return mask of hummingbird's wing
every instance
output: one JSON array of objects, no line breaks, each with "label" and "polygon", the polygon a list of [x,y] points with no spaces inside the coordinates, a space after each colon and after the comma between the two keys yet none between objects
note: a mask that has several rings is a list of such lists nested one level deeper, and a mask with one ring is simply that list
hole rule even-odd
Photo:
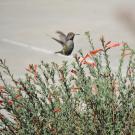
[{"label": "hummingbird's wing", "polygon": [[57,54],[58,53],[63,54],[64,53],[63,50],[59,50],[61,51],[54,52]]},{"label": "hummingbird's wing", "polygon": [[59,35],[60,40],[64,43],[66,42],[66,36],[63,32],[59,31],[56,31],[57,35],[58,33]]},{"label": "hummingbird's wing", "polygon": [[59,39],[57,39],[53,37],[51,38],[56,41],[62,45],[64,47],[66,40],[66,36],[63,32],[59,31],[56,31],[57,34],[59,34]]},{"label": "hummingbird's wing", "polygon": [[64,42],[53,37],[51,38],[56,41],[62,45],[63,46],[64,46]]}]

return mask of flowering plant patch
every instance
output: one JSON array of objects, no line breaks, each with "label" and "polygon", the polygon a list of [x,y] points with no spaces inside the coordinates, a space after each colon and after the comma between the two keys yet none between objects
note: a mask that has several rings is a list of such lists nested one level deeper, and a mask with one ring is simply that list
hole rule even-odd
[{"label": "flowering plant patch", "polygon": [[[96,49],[91,39],[89,32],[85,32],[90,44],[90,52],[84,55],[81,51],[75,55],[72,64],[70,64],[65,61],[60,65],[53,62],[49,64],[42,61],[40,65],[31,64],[26,70],[25,79],[16,79],[10,71],[5,60],[0,59],[0,133],[3,135],[52,135],[119,135],[135,135],[135,51],[129,47],[126,43],[120,43],[106,42],[102,36],[101,40],[101,48]],[[114,48],[121,47],[121,57],[119,61],[118,70],[114,72],[110,66],[109,51]],[[7,76],[11,77],[11,82],[5,80]],[[126,60],[126,69],[124,66]]]}]

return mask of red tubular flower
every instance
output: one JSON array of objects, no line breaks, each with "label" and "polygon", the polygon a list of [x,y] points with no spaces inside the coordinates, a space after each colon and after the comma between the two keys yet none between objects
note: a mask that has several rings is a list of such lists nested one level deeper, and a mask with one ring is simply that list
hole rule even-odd
[{"label": "red tubular flower", "polygon": [[90,51],[90,55],[95,55],[99,52],[103,50],[100,48],[97,49],[92,51]]},{"label": "red tubular flower", "polygon": [[13,101],[12,100],[8,100],[8,104],[11,105],[13,105]]},{"label": "red tubular flower", "polygon": [[60,108],[56,108],[52,111],[55,113],[61,112],[61,109]]},{"label": "red tubular flower", "polygon": [[88,53],[83,57],[79,59],[80,62],[84,64],[87,64],[94,67],[96,66],[96,63],[94,62],[86,61],[86,59],[92,57],[92,56],[97,54],[99,52],[103,50],[104,49],[99,48],[98,49],[91,51]]},{"label": "red tubular flower", "polygon": [[113,43],[115,42],[111,43],[110,41],[110,43],[106,45],[106,49],[109,49],[115,47],[122,46],[126,44],[124,43]]},{"label": "red tubular flower", "polygon": [[86,54],[83,58],[82,56],[79,60],[81,64],[86,58],[91,57],[89,54]]},{"label": "red tubular flower", "polygon": [[91,66],[94,67],[96,66],[96,63],[93,61],[88,60],[81,58],[84,60],[79,61],[83,64],[86,64]]},{"label": "red tubular flower", "polygon": [[96,63],[95,62],[85,61],[82,63],[85,64],[89,65],[93,67],[96,67]]},{"label": "red tubular flower", "polygon": [[4,101],[0,99],[0,106],[3,102]]}]

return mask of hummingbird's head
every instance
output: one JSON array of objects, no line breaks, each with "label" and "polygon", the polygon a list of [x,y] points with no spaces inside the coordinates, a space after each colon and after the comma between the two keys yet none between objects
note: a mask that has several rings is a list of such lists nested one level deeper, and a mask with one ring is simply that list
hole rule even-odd
[{"label": "hummingbird's head", "polygon": [[67,40],[73,40],[75,35],[73,32],[69,32],[67,35]]},{"label": "hummingbird's head", "polygon": [[75,35],[79,35],[81,34],[76,34],[72,32],[69,32],[67,35],[66,39],[69,40],[73,40]]}]

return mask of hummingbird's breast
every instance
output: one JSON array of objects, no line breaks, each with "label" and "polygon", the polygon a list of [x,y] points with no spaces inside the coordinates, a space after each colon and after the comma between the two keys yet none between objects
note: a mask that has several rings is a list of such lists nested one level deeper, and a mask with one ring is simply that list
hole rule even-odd
[{"label": "hummingbird's breast", "polygon": [[65,44],[64,50],[66,55],[70,55],[72,52],[74,48],[74,44],[73,40],[68,40]]},{"label": "hummingbird's breast", "polygon": [[73,49],[74,48],[74,44],[73,40],[68,40],[66,43],[66,44],[69,49]]}]

